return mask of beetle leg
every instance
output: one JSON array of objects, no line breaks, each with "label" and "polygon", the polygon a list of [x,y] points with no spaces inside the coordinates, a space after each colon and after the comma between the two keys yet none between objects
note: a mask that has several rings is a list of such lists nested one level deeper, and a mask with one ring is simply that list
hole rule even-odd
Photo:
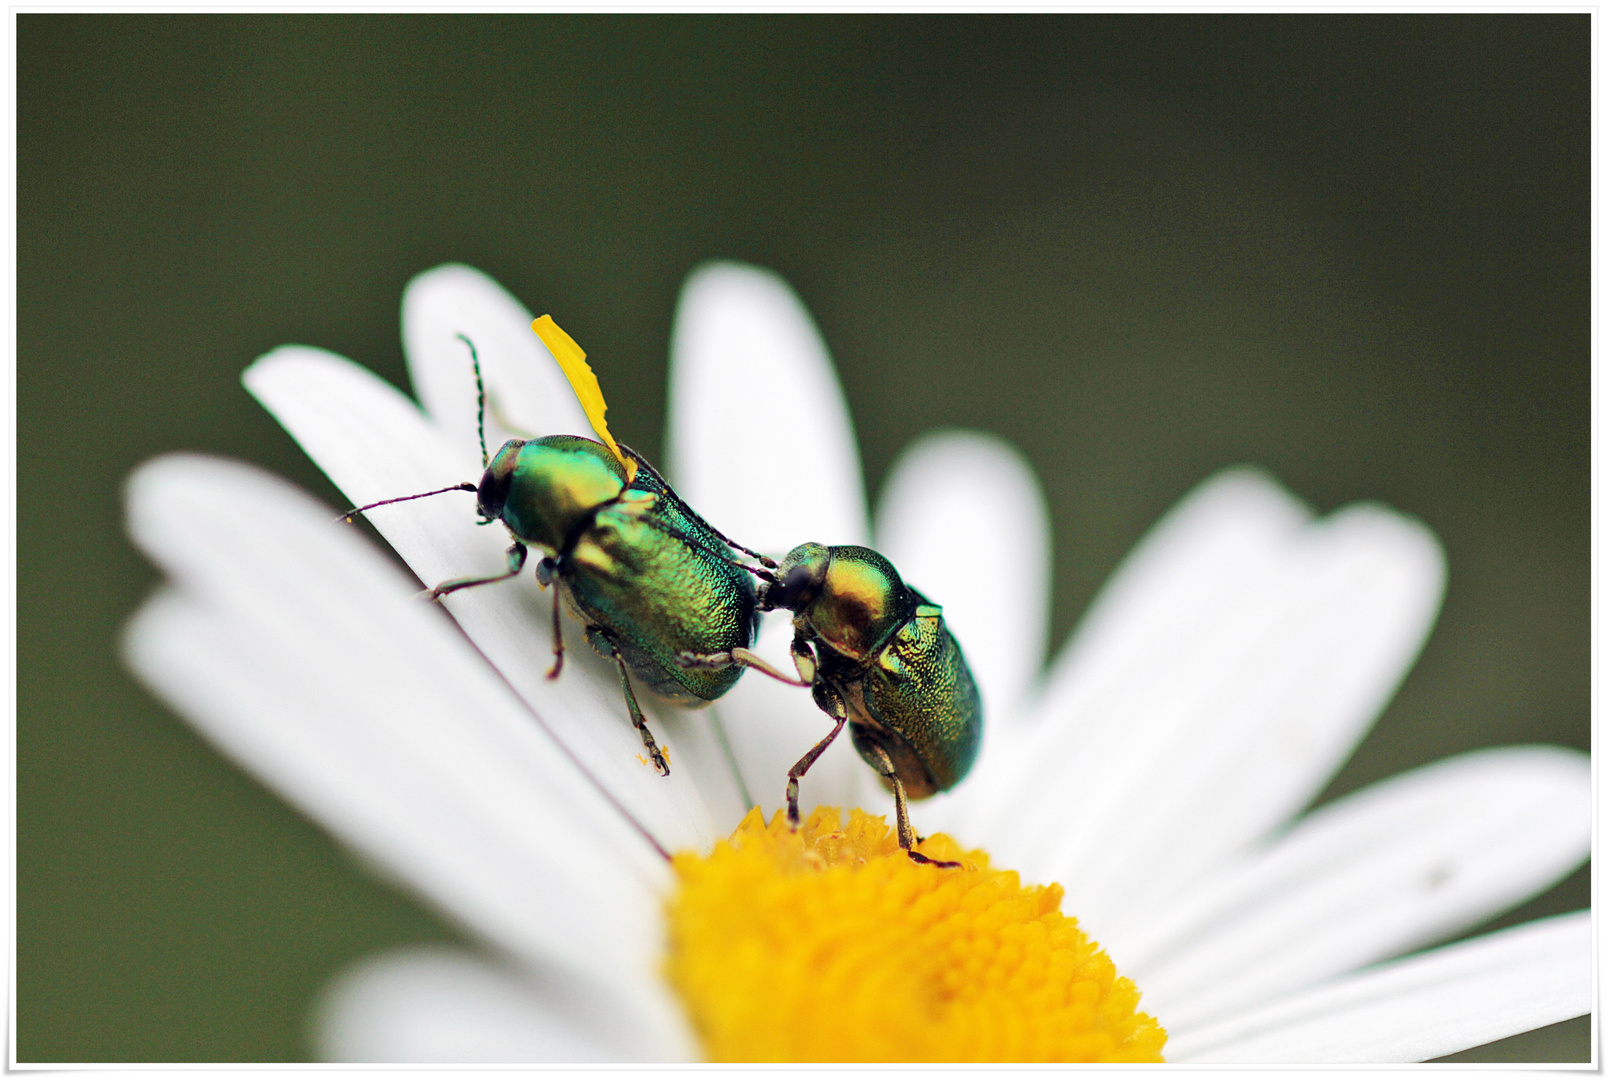
[{"label": "beetle leg", "polygon": [[507,551],[508,572],[493,577],[456,579],[442,583],[420,595],[433,602],[448,594],[467,588],[503,581],[517,576],[521,571],[526,560],[527,548],[523,543],[516,541]]},{"label": "beetle leg", "polygon": [[815,654],[808,641],[796,631],[790,649],[795,668],[803,685],[812,685],[816,682],[817,662]]},{"label": "beetle leg", "polygon": [[835,728],[827,733],[827,737],[810,748],[809,753],[798,759],[798,764],[788,770],[788,822],[794,829],[799,828],[799,777],[805,774],[820,755],[824,754],[850,717],[845,716],[838,718]]},{"label": "beetle leg", "polygon": [[627,665],[612,634],[598,626],[588,626],[587,631],[588,640],[602,654],[615,660],[618,667],[622,689],[632,724],[638,731],[656,770],[662,776],[668,776],[670,771],[668,762],[647,726],[631,686]]},{"label": "beetle leg", "polygon": [[896,828],[900,846],[911,860],[919,864],[928,864],[941,868],[961,868],[963,863],[933,859],[913,849],[918,841],[909,820],[906,795],[901,781],[890,757],[882,747],[874,745],[870,748],[877,760],[874,766],[882,777],[889,782],[895,798],[896,818]]},{"label": "beetle leg", "polygon": [[[550,680],[557,680],[562,669],[564,657],[564,646],[560,610],[560,599],[559,590],[555,586],[553,597],[552,620],[552,649],[555,661],[546,676]],[[553,583],[557,576],[557,564],[550,558],[544,558],[537,564],[536,575],[540,584],[544,588]]]},{"label": "beetle leg", "polygon": [[732,655],[729,651],[725,651],[707,654],[698,654],[688,651],[683,651],[677,655],[677,663],[684,668],[711,669],[720,669],[731,666],[733,662]]},{"label": "beetle leg", "polygon": [[[820,755],[824,754],[849,718],[849,710],[843,703],[843,698],[823,683],[815,687],[815,700],[838,724],[818,743],[788,771],[788,822],[794,829],[799,828],[799,777],[805,774]],[[822,699],[823,688],[830,694],[830,710]]]},{"label": "beetle leg", "polygon": [[[788,685],[804,687],[813,685],[810,681],[791,678],[747,648],[738,647],[731,650],[708,654],[680,653],[677,659],[680,665],[687,668],[721,669],[736,664],[751,668]],[[795,667],[798,662],[795,655]]]},{"label": "beetle leg", "polygon": [[550,680],[556,680],[559,676],[563,665],[564,655],[564,648],[562,627],[560,611],[560,596],[555,588],[553,600],[552,619],[552,631],[554,662],[546,676]]}]

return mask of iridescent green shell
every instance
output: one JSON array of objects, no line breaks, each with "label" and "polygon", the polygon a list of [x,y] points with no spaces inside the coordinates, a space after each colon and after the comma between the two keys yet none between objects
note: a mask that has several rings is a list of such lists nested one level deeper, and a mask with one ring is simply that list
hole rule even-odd
[{"label": "iridescent green shell", "polygon": [[795,628],[816,646],[820,679],[841,692],[850,712],[850,734],[861,756],[876,767],[872,749],[879,746],[889,754],[909,797],[921,798],[952,787],[968,774],[980,747],[983,716],[980,697],[961,648],[943,620],[941,610],[903,582],[893,565],[876,551],[853,545],[831,547],[824,568],[820,545],[800,545],[783,563],[779,575],[795,564],[810,567],[820,578],[803,591],[808,600],[795,617]]},{"label": "iridescent green shell", "polygon": [[757,619],[753,581],[707,524],[641,458],[635,480],[625,489],[624,470],[603,445],[577,436],[554,436],[530,442],[521,448],[501,517],[520,539],[546,549],[556,561],[558,581],[573,609],[583,620],[613,633],[634,676],[657,693],[681,705],[700,705],[725,693],[739,679],[743,668],[685,668],[676,661],[680,653],[711,654],[751,645]]}]

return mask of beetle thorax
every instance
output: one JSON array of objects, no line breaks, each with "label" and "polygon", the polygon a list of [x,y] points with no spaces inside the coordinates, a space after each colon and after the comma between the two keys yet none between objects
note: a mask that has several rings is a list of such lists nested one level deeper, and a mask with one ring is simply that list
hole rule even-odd
[{"label": "beetle thorax", "polygon": [[855,546],[832,547],[832,558],[819,594],[803,613],[816,638],[847,658],[864,661],[871,657],[914,612],[915,601],[893,567],[875,551]]},{"label": "beetle thorax", "polygon": [[623,472],[604,446],[577,436],[551,436],[525,443],[512,470],[507,495],[500,516],[519,539],[564,554],[591,522],[599,508],[617,500],[625,488]]}]

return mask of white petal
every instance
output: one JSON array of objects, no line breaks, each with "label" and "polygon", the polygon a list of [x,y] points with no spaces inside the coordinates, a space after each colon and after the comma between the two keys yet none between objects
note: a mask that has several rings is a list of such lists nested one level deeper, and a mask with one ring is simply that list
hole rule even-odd
[{"label": "white petal", "polygon": [[1110,638],[1080,645],[1047,705],[1045,736],[1025,741],[1027,758],[1011,779],[1022,788],[1013,843],[1031,854],[1012,863],[1067,884],[1068,906],[1103,940],[1149,917],[1149,909],[1277,826],[1321,788],[1374,719],[1415,657],[1439,604],[1444,571],[1440,548],[1422,525],[1377,506],[1356,505],[1302,529],[1298,507],[1258,474],[1236,470],[1209,483],[1157,528],[1119,577],[1124,600],[1091,616],[1090,634]]},{"label": "white petal", "polygon": [[[724,261],[699,268],[687,280],[679,302],[671,345],[666,472],[680,494],[718,529],[747,546],[779,557],[801,542],[868,544],[869,536],[860,462],[847,409],[825,346],[806,309],[785,282],[767,270]],[[717,704],[751,797],[767,809],[780,804],[788,769],[832,728],[806,691],[784,686],[752,671]],[[849,802],[859,790],[858,760],[845,736],[815,763],[801,785],[801,805]],[[785,613],[769,615],[755,648],[766,659],[788,673],[793,670],[787,646],[793,636]]]},{"label": "white petal", "polygon": [[[465,336],[475,345],[489,398],[496,408],[487,417],[487,444],[493,454],[506,438],[564,434],[592,436],[592,430],[574,393],[554,359],[531,327],[532,313],[487,276],[465,265],[447,264],[419,275],[405,288],[402,311],[403,341],[411,379],[420,402],[454,446],[479,458],[477,390],[468,349],[458,335]],[[512,426],[504,427],[497,413]]]},{"label": "white petal", "polygon": [[1587,858],[1591,833],[1590,759],[1578,752],[1550,747],[1525,747],[1467,753],[1374,785],[1318,810],[1272,847],[1190,895],[1176,912],[1148,928],[1144,940],[1106,944],[1123,957],[1123,969],[1145,992],[1146,1006],[1176,1025],[1193,1026],[1292,990],[1461,932],[1541,891]]},{"label": "white petal", "polygon": [[448,945],[402,948],[365,959],[342,973],[324,992],[314,1011],[314,1043],[320,1060],[359,1063],[472,1063],[603,1062],[628,1060],[631,1047],[616,1043],[623,1018],[604,1002],[577,1003],[573,986],[558,980],[543,980]]},{"label": "white petal", "polygon": [[[339,488],[357,505],[479,480],[478,451],[451,442],[410,399],[366,369],[332,353],[301,346],[283,346],[256,360],[241,376],[245,387],[283,426]],[[375,509],[368,518],[425,582],[499,566],[507,540],[501,531],[475,527],[475,495],[455,492]]]},{"label": "white petal", "polygon": [[668,884],[668,868],[631,825],[573,765],[442,615],[410,599],[400,573],[352,531],[332,525],[325,509],[275,478],[240,464],[177,455],[142,466],[129,481],[130,532],[179,587],[148,603],[130,627],[125,645],[130,665],[220,748],[348,843],[484,938],[521,957],[562,966],[579,977],[608,986],[638,1023],[647,1054],[679,1053],[687,1034],[654,969],[659,949],[659,897]]},{"label": "white petal", "polygon": [[779,556],[800,543],[868,544],[869,535],[860,462],[851,422],[827,349],[806,309],[785,282],[768,271],[738,263],[710,263],[694,271],[683,288],[672,333],[666,473],[681,495],[717,528],[746,545]]},{"label": "white petal", "polygon": [[1173,1033],[1166,1051],[1169,1061],[1192,1063],[1368,1063],[1424,1061],[1588,1013],[1592,1006],[1593,957],[1590,912],[1584,911],[1526,924],[1388,964],[1287,997],[1263,1007],[1204,1028]]},{"label": "white petal", "polygon": [[961,644],[982,693],[986,717],[985,738],[1019,720],[1021,702],[1043,665],[1049,616],[1050,538],[1047,510],[1032,469],[1015,449],[995,437],[976,432],[945,432],[924,436],[900,454],[885,485],[876,517],[876,547],[897,566],[905,580],[943,608],[946,623]]},{"label": "white petal", "polygon": [[[451,594],[443,603],[479,648],[524,699],[548,719],[559,739],[670,848],[707,847],[730,830],[741,811],[730,774],[710,733],[708,715],[660,706],[646,694],[639,694],[652,731],[670,751],[672,775],[660,778],[642,757],[642,743],[628,720],[615,668],[586,645],[581,628],[566,617],[567,654],[562,678],[550,681],[552,592],[543,592],[529,570],[518,579]],[[317,350],[286,346],[258,360],[245,374],[246,385],[344,492],[359,504],[478,478],[478,450],[453,444],[401,393],[356,364]],[[452,493],[375,509],[367,516],[424,583],[500,573],[510,538],[501,526],[477,527],[471,494]]]},{"label": "white petal", "polygon": [[[995,854],[1032,876],[1049,868],[1026,865],[1059,838],[1071,816],[1116,783],[1117,777],[1087,768],[1092,763],[1116,758],[1133,731],[1134,716],[1112,724],[1102,713],[1129,691],[1134,677],[1153,678],[1143,664],[1185,663],[1200,634],[1197,611],[1225,603],[1234,580],[1278,551],[1311,516],[1305,508],[1259,471],[1227,469],[1200,485],[1158,522],[1127,557],[1093,601],[1050,670],[1029,732],[995,749],[986,774],[986,790],[970,793],[979,804],[973,826]],[[1074,782],[1057,777],[1062,768],[1078,773]]]},{"label": "white petal", "polygon": [[[1290,548],[1278,578],[1267,568],[1248,584],[1248,618],[1234,620],[1245,636],[1214,658],[1222,668],[1204,674],[1196,688],[1159,706],[1172,714],[1173,731],[1115,766],[1130,769],[1131,787],[1110,806],[1092,859],[1076,861],[1091,893],[1102,892],[1108,911],[1120,905],[1124,919],[1142,923],[1144,892],[1160,899],[1250,845],[1303,807],[1334,774],[1384,707],[1415,659],[1439,609],[1444,581],[1443,552],[1424,526],[1376,505],[1358,504],[1302,531]],[[1232,639],[1227,620],[1220,614],[1208,618]]]}]

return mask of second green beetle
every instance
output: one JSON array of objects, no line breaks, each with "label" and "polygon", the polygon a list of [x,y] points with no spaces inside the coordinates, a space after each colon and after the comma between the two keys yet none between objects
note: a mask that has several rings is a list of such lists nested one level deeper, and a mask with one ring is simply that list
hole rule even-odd
[{"label": "second green beetle", "polygon": [[[899,844],[915,862],[937,862],[914,850],[918,841],[908,819],[907,799],[921,799],[952,787],[968,774],[980,747],[983,715],[979,693],[960,647],[944,622],[941,609],[905,583],[887,558],[863,546],[806,543],[794,548],[759,588],[759,610],[785,609],[794,612],[793,660],[801,683],[810,687],[816,703],[837,725],[788,772],[787,800],[790,823],[799,824],[798,781],[847,725],[856,750],[894,793]],[[731,662],[731,656],[682,656],[684,665],[712,667]],[[790,682],[769,667],[742,657],[737,660]]]}]

